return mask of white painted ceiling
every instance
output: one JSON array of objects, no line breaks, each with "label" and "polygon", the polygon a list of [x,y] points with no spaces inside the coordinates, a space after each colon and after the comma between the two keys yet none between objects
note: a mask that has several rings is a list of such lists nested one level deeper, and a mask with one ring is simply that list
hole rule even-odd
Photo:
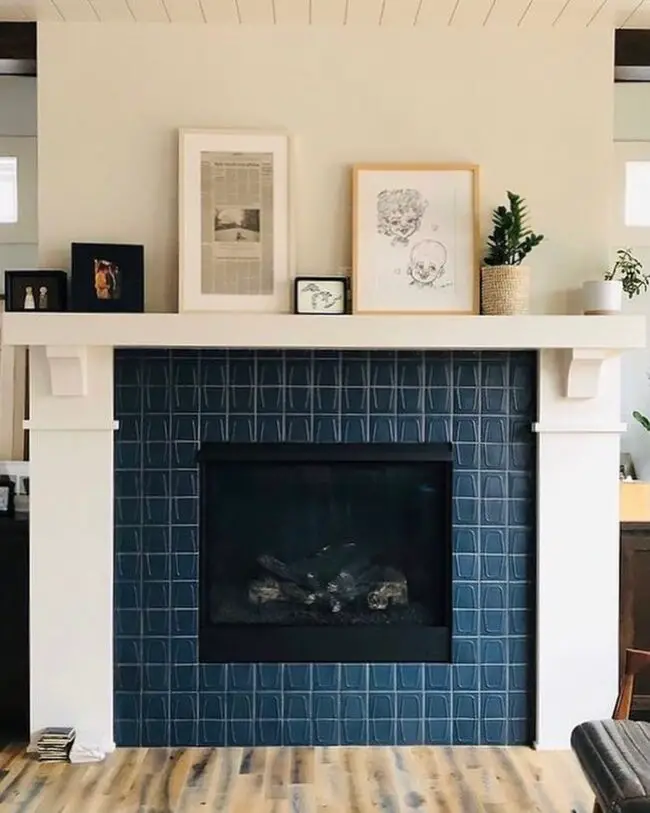
[{"label": "white painted ceiling", "polygon": [[479,27],[503,26],[528,28],[575,27],[598,25],[634,28],[650,28],[650,0],[0,0],[0,21],[97,22],[128,22],[199,23],[242,26],[264,25],[345,26],[387,27],[398,26],[422,29],[445,27]]}]

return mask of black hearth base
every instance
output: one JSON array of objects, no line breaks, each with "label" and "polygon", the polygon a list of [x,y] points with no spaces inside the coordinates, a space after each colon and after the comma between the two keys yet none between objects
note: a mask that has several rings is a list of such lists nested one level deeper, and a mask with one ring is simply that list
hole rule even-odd
[{"label": "black hearth base", "polygon": [[392,627],[378,626],[330,627],[278,627],[258,626],[208,627],[200,631],[199,660],[203,663],[223,663],[250,662],[253,651],[257,662],[309,662],[382,663],[405,662],[450,662],[451,650],[451,636],[449,627],[406,627],[400,625]]}]

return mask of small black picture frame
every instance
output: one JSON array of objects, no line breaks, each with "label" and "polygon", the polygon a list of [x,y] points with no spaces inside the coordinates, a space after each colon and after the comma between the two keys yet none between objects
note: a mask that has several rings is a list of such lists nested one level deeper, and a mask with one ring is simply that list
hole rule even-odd
[{"label": "small black picture frame", "polygon": [[115,313],[140,313],[144,311],[144,246],[124,244],[72,243],[71,250],[72,257],[71,268],[71,309],[76,312]]},{"label": "small black picture frame", "polygon": [[343,315],[347,313],[348,291],[348,278],[344,276],[301,276],[294,279],[294,313],[301,315]]},{"label": "small black picture frame", "polygon": [[68,277],[66,272],[62,270],[50,270],[37,269],[33,270],[11,270],[5,271],[5,311],[34,313],[43,312],[59,312],[67,310]]}]

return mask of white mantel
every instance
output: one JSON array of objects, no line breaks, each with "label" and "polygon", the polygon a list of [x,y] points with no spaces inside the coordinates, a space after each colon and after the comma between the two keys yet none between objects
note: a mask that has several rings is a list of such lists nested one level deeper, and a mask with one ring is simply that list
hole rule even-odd
[{"label": "white mantel", "polygon": [[537,745],[542,748],[567,748],[572,727],[584,719],[610,715],[617,688],[618,644],[618,470],[620,422],[620,352],[645,346],[644,317],[526,316],[518,317],[299,316],[243,314],[129,314],[115,315],[6,313],[3,318],[2,344],[30,347],[30,525],[31,547],[31,724],[34,731],[48,725],[76,725],[80,749],[113,749],[113,350],[117,347],[170,347],[539,350],[538,395],[538,460]]}]

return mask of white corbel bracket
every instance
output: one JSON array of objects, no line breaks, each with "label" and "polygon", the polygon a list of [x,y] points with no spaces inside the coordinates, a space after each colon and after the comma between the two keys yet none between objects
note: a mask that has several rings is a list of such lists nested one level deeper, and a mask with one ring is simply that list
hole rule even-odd
[{"label": "white corbel bracket", "polygon": [[45,351],[50,374],[51,394],[56,397],[82,397],[88,394],[88,360],[87,355],[88,349],[84,346],[56,346],[46,346]]},{"label": "white corbel bracket", "polygon": [[566,369],[566,385],[565,396],[570,399],[588,399],[597,397],[599,393],[600,382],[603,366],[606,361],[618,355],[620,351],[609,349],[588,349],[574,348],[566,351],[567,360]]}]

